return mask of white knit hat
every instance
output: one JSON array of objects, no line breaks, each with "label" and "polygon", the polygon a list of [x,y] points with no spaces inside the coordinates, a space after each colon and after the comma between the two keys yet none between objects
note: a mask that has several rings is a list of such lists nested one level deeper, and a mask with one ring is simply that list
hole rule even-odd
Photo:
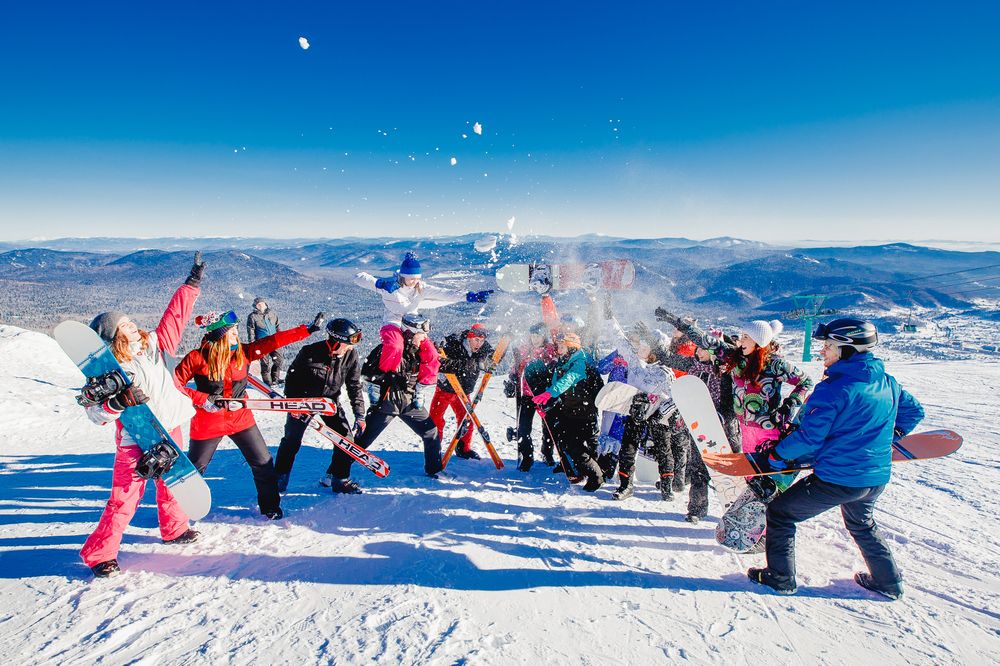
[{"label": "white knit hat", "polygon": [[755,320],[743,328],[743,332],[747,334],[758,346],[765,347],[773,341],[783,330],[783,324],[777,320],[766,321],[762,320]]}]

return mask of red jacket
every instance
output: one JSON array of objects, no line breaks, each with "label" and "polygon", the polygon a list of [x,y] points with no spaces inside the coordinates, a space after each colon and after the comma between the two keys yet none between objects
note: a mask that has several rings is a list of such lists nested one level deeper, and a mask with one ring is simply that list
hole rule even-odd
[{"label": "red jacket", "polygon": [[[231,361],[222,380],[214,381],[208,378],[207,358],[208,342],[204,340],[201,348],[190,351],[174,370],[178,382],[190,396],[197,409],[191,422],[190,440],[205,440],[231,435],[256,425],[251,409],[209,411],[203,410],[203,405],[210,395],[217,394],[227,398],[239,398],[245,395],[249,363],[280,348],[309,337],[308,328],[304,325],[295,328],[279,332],[251,343],[240,343],[245,359],[239,366],[235,360]],[[193,378],[196,388],[185,386]]]}]

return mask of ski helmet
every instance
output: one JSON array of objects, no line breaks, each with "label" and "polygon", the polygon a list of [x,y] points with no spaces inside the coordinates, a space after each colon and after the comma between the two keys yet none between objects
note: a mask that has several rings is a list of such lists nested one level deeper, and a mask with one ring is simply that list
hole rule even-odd
[{"label": "ski helmet", "polygon": [[417,313],[408,313],[403,315],[401,322],[403,331],[413,334],[422,333],[429,333],[430,329],[430,320],[424,315]]},{"label": "ski helmet", "polygon": [[[876,327],[871,322],[854,318],[843,318],[834,320],[827,324],[820,323],[813,335],[815,339],[831,342],[842,348],[842,358],[847,358],[857,352],[866,352],[878,343],[878,336]],[[843,355],[844,347],[854,350],[848,355]]]},{"label": "ski helmet", "polygon": [[477,338],[486,339],[488,334],[487,330],[484,324],[480,323],[475,323],[465,332],[465,337],[470,338]]},{"label": "ski helmet", "polygon": [[359,343],[363,337],[361,329],[356,326],[352,321],[344,318],[336,318],[327,323],[326,328],[329,339],[338,342],[345,344],[355,345]]}]

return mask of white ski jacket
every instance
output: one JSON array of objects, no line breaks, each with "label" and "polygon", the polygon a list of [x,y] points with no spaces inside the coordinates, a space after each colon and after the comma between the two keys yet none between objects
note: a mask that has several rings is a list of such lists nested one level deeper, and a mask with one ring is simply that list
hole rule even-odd
[{"label": "white ski jacket", "polygon": [[430,309],[465,301],[466,293],[461,291],[440,287],[421,281],[419,290],[415,287],[400,286],[391,293],[379,289],[375,286],[377,278],[366,272],[359,272],[354,279],[354,283],[358,286],[368,290],[377,292],[381,297],[385,308],[384,324],[392,324],[401,327],[401,320],[403,315],[417,312],[423,309]]}]

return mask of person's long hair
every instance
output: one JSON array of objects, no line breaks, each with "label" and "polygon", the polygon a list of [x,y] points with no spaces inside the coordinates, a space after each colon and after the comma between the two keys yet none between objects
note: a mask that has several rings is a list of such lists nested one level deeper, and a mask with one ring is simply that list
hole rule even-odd
[{"label": "person's long hair", "polygon": [[737,349],[735,354],[730,355],[724,368],[724,372],[730,372],[735,370],[735,374],[745,381],[748,385],[757,386],[764,370],[771,358],[779,349],[777,342],[773,341],[764,347],[758,346],[748,354],[744,354],[741,350]]},{"label": "person's long hair", "polygon": [[[134,359],[127,337],[120,332],[117,332],[111,346],[113,354],[120,363],[130,362]],[[148,350],[150,337],[147,331],[140,329],[138,331],[141,341],[141,350]]]},{"label": "person's long hair", "polygon": [[208,371],[206,376],[213,381],[222,381],[231,362],[235,361],[237,366],[241,367],[246,359],[243,353],[242,344],[237,344],[235,350],[231,350],[228,340],[228,333],[218,340],[208,343],[208,349],[206,357]]}]

